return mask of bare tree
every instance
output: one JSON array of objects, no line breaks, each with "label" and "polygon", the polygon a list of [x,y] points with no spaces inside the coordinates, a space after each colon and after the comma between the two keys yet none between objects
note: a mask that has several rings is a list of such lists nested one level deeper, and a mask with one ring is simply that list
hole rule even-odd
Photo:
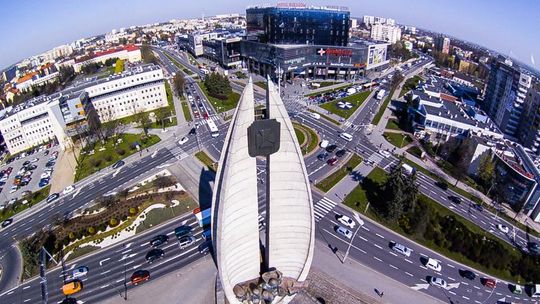
[{"label": "bare tree", "polygon": [[135,120],[139,123],[140,127],[142,127],[145,135],[148,135],[148,130],[150,127],[151,123],[148,112],[143,111],[145,110],[140,109],[138,110],[136,110],[134,116],[135,116]]}]

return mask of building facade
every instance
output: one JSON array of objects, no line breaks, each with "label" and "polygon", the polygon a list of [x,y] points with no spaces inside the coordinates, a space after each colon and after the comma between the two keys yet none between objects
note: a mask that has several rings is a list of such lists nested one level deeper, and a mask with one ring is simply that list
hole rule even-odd
[{"label": "building facade", "polygon": [[434,38],[434,46],[436,51],[446,54],[449,54],[450,52],[450,39],[447,37],[442,36],[444,35],[440,35]]},{"label": "building facade", "polygon": [[219,38],[211,40],[203,40],[202,44],[203,46],[203,55],[207,58],[218,63],[225,68],[233,68],[239,66],[241,66],[242,62],[241,55],[241,45],[242,37],[234,37],[232,38]]},{"label": "building facade", "polygon": [[401,40],[401,30],[399,27],[381,24],[374,24],[371,28],[370,38],[374,40],[387,42],[393,44]]},{"label": "building facade", "polygon": [[540,156],[540,87],[540,83],[535,82],[531,85],[531,89],[527,93],[524,111],[520,125],[519,135],[521,144],[532,151],[535,155]]},{"label": "building facade", "polygon": [[22,104],[6,109],[0,118],[0,132],[4,137],[9,153],[14,154],[49,141],[55,139],[59,142],[62,147],[69,143],[69,139],[74,136],[80,135],[87,131],[92,124],[118,119],[141,112],[150,111],[168,105],[164,81],[163,71],[159,67],[152,65],[146,65],[133,68],[121,74],[98,80],[83,83],[76,87],[71,87],[49,96],[42,96],[31,99]]},{"label": "building facade", "polygon": [[363,18],[363,23],[365,26],[370,27],[375,24],[383,24],[393,26],[397,25],[394,19],[382,17],[370,16],[364,15]]},{"label": "building facade", "polygon": [[337,7],[308,7],[302,4],[288,5],[281,4],[275,7],[251,7],[246,10],[247,34],[247,39],[263,43],[280,44],[332,45],[333,46],[347,46],[349,36],[350,20],[350,14],[347,8]]},{"label": "building facade", "polygon": [[126,45],[126,46],[110,49],[104,51],[96,52],[90,55],[77,58],[72,66],[73,66],[75,72],[79,73],[84,65],[92,63],[100,63],[102,64],[109,59],[115,59],[113,58],[124,60],[133,63],[140,62],[142,59],[140,50],[138,46],[132,45]]}]

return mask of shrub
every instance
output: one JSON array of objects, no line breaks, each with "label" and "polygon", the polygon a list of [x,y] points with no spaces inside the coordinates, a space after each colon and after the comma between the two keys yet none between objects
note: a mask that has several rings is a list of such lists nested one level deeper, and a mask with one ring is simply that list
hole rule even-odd
[{"label": "shrub", "polygon": [[124,149],[120,148],[116,148],[115,151],[117,154],[123,156],[126,152]]},{"label": "shrub", "polygon": [[118,224],[118,220],[115,218],[111,218],[109,221],[109,226],[112,227],[116,227]]},{"label": "shrub", "polygon": [[137,212],[137,208],[133,207],[129,208],[129,214],[130,216],[134,216]]},{"label": "shrub", "polygon": [[88,227],[87,230],[88,234],[93,235],[96,233],[96,229],[92,226]]},{"label": "shrub", "polygon": [[113,158],[112,155],[108,154],[105,156],[105,160],[108,162],[112,161]]},{"label": "shrub", "polygon": [[95,167],[99,167],[101,165],[102,161],[101,159],[92,158],[91,160],[90,158],[90,164]]},{"label": "shrub", "polygon": [[72,232],[71,231],[68,235],[68,236],[70,240],[74,240],[76,238],[76,234]]}]

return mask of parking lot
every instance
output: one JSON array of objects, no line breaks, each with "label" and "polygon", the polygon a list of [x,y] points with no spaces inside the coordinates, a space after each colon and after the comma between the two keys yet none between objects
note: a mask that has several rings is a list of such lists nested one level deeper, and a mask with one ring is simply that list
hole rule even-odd
[{"label": "parking lot", "polygon": [[[21,154],[10,163],[5,162],[0,169],[0,205],[6,206],[14,202],[13,199],[17,200],[21,198],[26,194],[30,192],[34,192],[48,185],[51,177],[45,177],[50,174],[45,173],[47,168],[51,175],[55,165],[55,161],[51,161],[58,152],[60,146],[56,145],[49,148],[46,146],[35,148],[34,153],[28,154],[29,153]],[[40,183],[43,175],[44,180]],[[46,166],[49,162],[49,167]]]}]

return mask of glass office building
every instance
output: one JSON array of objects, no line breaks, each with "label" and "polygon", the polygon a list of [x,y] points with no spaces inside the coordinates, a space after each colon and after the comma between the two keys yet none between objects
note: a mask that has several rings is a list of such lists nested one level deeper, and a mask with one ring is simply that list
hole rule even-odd
[{"label": "glass office building", "polygon": [[280,44],[328,45],[331,46],[347,46],[349,33],[350,21],[350,13],[346,8],[340,7],[308,7],[298,4],[282,4],[275,7],[251,7],[246,10],[247,32],[247,39],[263,43]]}]

